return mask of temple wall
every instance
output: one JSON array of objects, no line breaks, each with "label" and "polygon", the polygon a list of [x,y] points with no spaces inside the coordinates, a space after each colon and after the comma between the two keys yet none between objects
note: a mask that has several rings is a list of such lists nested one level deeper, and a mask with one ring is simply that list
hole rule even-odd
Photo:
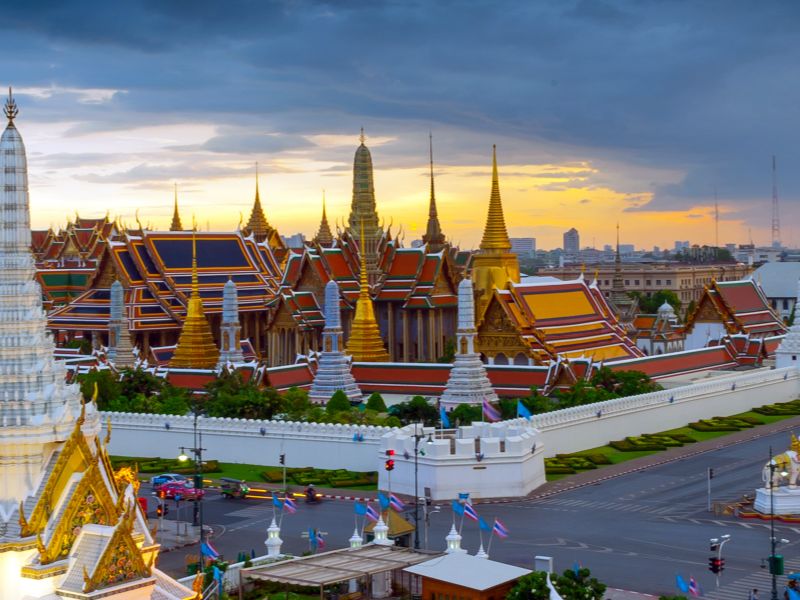
[{"label": "temple wall", "polygon": [[[699,419],[736,414],[764,404],[791,401],[800,395],[800,372],[795,368],[767,369],[714,378],[701,383],[537,415],[529,423],[520,418],[498,423],[478,423],[443,433],[426,427],[419,447],[426,453],[418,458],[418,489],[421,496],[428,487],[434,499],[454,498],[458,492],[470,492],[473,497],[519,496],[529,493],[544,482],[543,458],[605,445],[611,440],[680,427]],[[395,469],[391,473],[391,489],[397,493],[414,495],[414,449],[413,426],[397,428],[210,418],[199,418],[198,422],[206,457],[225,462],[277,465],[279,454],[285,453],[288,467],[342,468],[359,471],[379,471],[382,488],[387,489],[390,483],[383,465],[386,449],[395,449]],[[180,446],[192,447],[192,417],[119,413],[106,413],[112,421],[111,455],[177,457]],[[355,434],[363,435],[363,441],[353,441]],[[426,443],[430,432],[433,444]]]},{"label": "temple wall", "polygon": [[541,433],[546,457],[594,448],[625,437],[658,432],[680,427],[697,420],[740,413],[765,404],[791,401],[800,395],[800,376],[795,368],[773,369],[764,368],[754,372],[714,378],[708,381],[645,394],[535,415],[531,422]]},{"label": "temple wall", "polygon": [[408,426],[383,435],[380,460],[385,460],[387,448],[394,450],[395,469],[390,473],[381,468],[379,472],[380,488],[413,497],[417,491],[420,496],[427,496],[434,500],[456,499],[459,493],[468,492],[472,498],[510,497],[527,495],[545,482],[543,451],[539,433],[524,419],[514,419],[500,423],[479,423],[442,432],[430,427],[420,428],[422,432],[418,447],[421,451],[417,458],[417,485],[415,490],[415,447],[414,426]]},{"label": "temple wall", "polygon": [[[199,417],[198,428],[202,435],[202,447],[206,449],[203,457],[224,462],[259,464],[267,466],[279,466],[279,455],[285,453],[287,467],[313,467],[327,469],[348,469],[356,471],[374,471],[377,467],[376,460],[381,436],[393,429],[388,427],[325,424]],[[193,417],[108,412],[103,414],[103,423],[107,416],[111,418],[112,432],[109,450],[111,455],[138,457],[177,457],[180,453],[179,447],[193,447]],[[353,441],[356,434],[363,437],[363,441]]]}]

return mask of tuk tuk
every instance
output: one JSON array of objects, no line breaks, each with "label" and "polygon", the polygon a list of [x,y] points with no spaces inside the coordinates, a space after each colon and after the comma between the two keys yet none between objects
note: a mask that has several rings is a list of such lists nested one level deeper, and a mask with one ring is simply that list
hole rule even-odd
[{"label": "tuk tuk", "polygon": [[220,490],[223,496],[227,498],[245,498],[251,489],[248,486],[245,481],[232,478],[220,478]]}]

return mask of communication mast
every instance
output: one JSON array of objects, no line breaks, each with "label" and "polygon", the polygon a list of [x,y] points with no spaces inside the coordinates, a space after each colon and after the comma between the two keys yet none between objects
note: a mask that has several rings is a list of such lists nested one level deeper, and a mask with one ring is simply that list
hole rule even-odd
[{"label": "communication mast", "polygon": [[779,204],[777,187],[776,168],[776,158],[774,154],[772,157],[772,213],[771,230],[772,246],[777,248],[781,247],[780,220]]}]

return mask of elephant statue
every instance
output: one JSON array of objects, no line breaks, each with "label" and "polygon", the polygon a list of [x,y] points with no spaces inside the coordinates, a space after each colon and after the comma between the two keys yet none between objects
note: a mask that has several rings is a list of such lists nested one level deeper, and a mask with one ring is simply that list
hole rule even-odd
[{"label": "elephant statue", "polygon": [[783,453],[774,456],[762,469],[762,479],[766,488],[773,489],[778,487],[784,482],[788,484],[789,488],[794,489],[797,485],[800,478],[800,440],[792,433],[790,449]]}]

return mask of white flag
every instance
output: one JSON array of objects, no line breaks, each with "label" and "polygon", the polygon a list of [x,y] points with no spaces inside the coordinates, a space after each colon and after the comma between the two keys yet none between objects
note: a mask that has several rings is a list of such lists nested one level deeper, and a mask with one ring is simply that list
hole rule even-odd
[{"label": "white flag", "polygon": [[546,578],[546,582],[547,586],[550,591],[549,600],[563,600],[552,583],[550,579],[550,573],[547,573]]}]

